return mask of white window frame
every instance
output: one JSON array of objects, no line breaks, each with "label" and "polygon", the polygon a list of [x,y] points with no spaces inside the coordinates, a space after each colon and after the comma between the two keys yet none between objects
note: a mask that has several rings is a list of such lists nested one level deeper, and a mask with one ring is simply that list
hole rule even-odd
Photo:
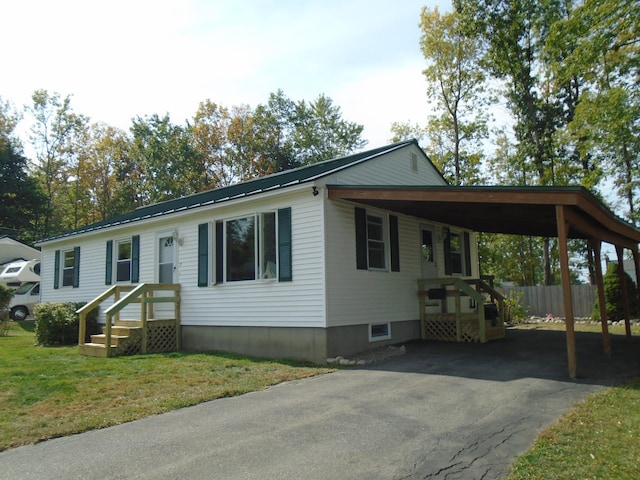
[{"label": "white window frame", "polygon": [[[376,271],[389,271],[390,267],[390,250],[391,248],[389,234],[389,223],[388,214],[373,210],[366,209],[365,214],[366,226],[367,254],[367,265],[369,270]],[[370,242],[375,242],[382,245],[384,250],[383,252],[384,266],[380,267],[371,265],[371,257]],[[371,238],[370,233],[370,226],[369,217],[378,218],[381,220],[382,239],[375,238]]]},{"label": "white window frame", "polygon": [[[73,287],[74,280],[75,260],[75,250],[73,249],[61,251],[61,263],[60,274],[61,276],[60,281],[60,285],[62,288]],[[71,271],[70,284],[65,283],[65,272]],[[72,261],[71,267],[67,267],[66,262],[68,253]]]},{"label": "white window frame", "polygon": [[[450,243],[449,260],[451,263],[451,276],[464,276],[464,272],[466,271],[465,258],[465,252],[466,246],[464,240],[464,232],[456,230],[450,230]],[[454,271],[453,255],[454,253],[460,256],[460,271]],[[454,251],[451,243],[451,239],[454,235],[458,238],[458,242],[459,250]]]},{"label": "white window frame", "polygon": [[[115,283],[131,283],[132,274],[133,256],[133,240],[131,237],[114,240],[115,251],[113,257],[113,266],[115,273]],[[128,263],[129,261],[128,278],[126,279],[119,279],[119,265],[121,261],[119,257],[120,249],[120,245],[124,244],[129,243],[129,256]]]},{"label": "white window frame", "polygon": [[[279,276],[278,265],[279,265],[278,238],[278,218],[277,211],[273,210],[267,210],[229,218],[223,220],[223,273],[224,283],[229,284],[234,284],[248,282],[273,282],[278,280]],[[229,280],[228,263],[228,258],[227,254],[229,246],[228,234],[228,223],[249,218],[253,218],[254,224],[253,252],[254,274],[254,278],[250,279],[234,280]],[[271,271],[271,265],[264,265],[266,247],[264,231],[265,223],[264,219],[265,215],[273,215],[273,219],[274,233],[273,238],[274,242],[272,248],[275,255],[274,261],[269,263],[273,263]],[[214,253],[211,258],[215,259],[215,243],[214,246]],[[215,263],[212,270],[215,271]]]},{"label": "white window frame", "polygon": [[[385,340],[388,340],[392,338],[391,331],[391,325],[390,321],[385,323],[369,324],[369,342],[373,342]],[[378,334],[374,334],[374,329],[379,327],[384,327],[386,333]]]}]

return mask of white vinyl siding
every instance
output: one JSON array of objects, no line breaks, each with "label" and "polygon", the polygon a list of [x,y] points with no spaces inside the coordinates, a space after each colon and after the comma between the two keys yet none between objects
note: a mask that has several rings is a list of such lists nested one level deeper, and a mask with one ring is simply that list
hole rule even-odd
[{"label": "white vinyl siding", "polygon": [[[435,168],[417,147],[410,148],[405,148],[368,161],[328,176],[320,180],[324,184],[355,185],[447,185]],[[416,160],[418,167],[417,171],[413,170],[411,153],[416,154]]]},{"label": "white vinyl siding", "polygon": [[420,249],[418,238],[418,222],[407,217],[399,216],[398,221],[400,264],[400,272],[367,270],[357,270],[356,265],[356,250],[354,204],[346,202],[335,202],[329,201],[326,206],[327,230],[327,249],[326,253],[327,273],[328,321],[330,327],[363,324],[373,324],[418,319],[417,280],[420,275]]},{"label": "white vinyl siding", "polygon": [[[424,220],[406,216],[398,215],[398,226],[400,265],[400,272],[368,270],[357,270],[356,265],[355,210],[357,204],[340,201],[335,202],[329,201],[326,206],[327,230],[327,275],[328,327],[364,324],[374,324],[419,319],[417,289],[417,281],[421,276],[421,226]],[[444,250],[442,240],[444,226],[436,224],[434,239],[434,260],[439,276],[444,277]],[[477,250],[475,246],[475,234],[470,233],[471,244],[472,274],[477,277]]]},{"label": "white vinyl siding", "polygon": [[[322,196],[312,196],[311,189],[303,188],[296,192],[257,198],[251,201],[243,201],[214,208],[204,208],[189,214],[168,215],[155,221],[145,221],[129,226],[75,237],[70,241],[51,242],[43,248],[42,281],[45,287],[49,281],[50,287],[43,289],[43,301],[90,301],[110,287],[104,284],[105,274],[106,243],[109,239],[140,235],[140,283],[156,282],[158,264],[157,233],[169,230],[177,231],[176,282],[181,284],[181,317],[183,325],[325,327],[324,268],[324,248]],[[197,286],[198,267],[197,263],[198,225],[203,223],[291,207],[292,233],[292,282],[240,282],[202,287]],[[80,289],[53,290],[53,266],[55,250],[71,249],[76,245],[82,245],[80,268]],[[124,311],[124,317],[129,312],[138,319],[139,303]],[[112,302],[105,302],[100,309],[101,318]]]},{"label": "white vinyl siding", "polygon": [[[324,327],[324,288],[322,216],[322,198],[313,196],[309,189],[294,195],[283,195],[270,201],[266,200],[213,210],[206,216],[198,215],[180,227],[184,235],[184,247],[191,245],[188,255],[181,249],[180,281],[182,285],[182,316],[184,325],[249,326],[291,326]],[[267,281],[231,282],[198,287],[197,266],[198,225],[202,223],[241,217],[250,213],[291,207],[292,239],[292,282]],[[210,256],[209,272],[215,272],[214,258]],[[215,236],[210,242],[214,252]]]}]

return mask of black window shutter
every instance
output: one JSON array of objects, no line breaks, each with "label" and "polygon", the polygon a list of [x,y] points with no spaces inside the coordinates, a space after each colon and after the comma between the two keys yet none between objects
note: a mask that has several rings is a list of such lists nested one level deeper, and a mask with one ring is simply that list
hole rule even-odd
[{"label": "black window shutter", "polygon": [[132,254],[131,263],[132,261],[131,270],[131,282],[135,283],[139,282],[139,278],[140,248],[140,236],[135,234],[132,238]]},{"label": "black window shutter", "polygon": [[113,240],[106,241],[106,252],[105,275],[105,285],[111,285],[112,283],[113,254]]},{"label": "black window shutter", "polygon": [[389,215],[390,241],[391,269],[391,270],[395,272],[400,272],[399,244],[399,236],[398,221],[398,217],[393,215]]},{"label": "black window shutter", "polygon": [[355,225],[356,247],[356,261],[357,269],[368,269],[367,248],[366,219],[366,209],[355,207]]},{"label": "black window shutter", "polygon": [[198,226],[198,287],[208,286],[208,249],[209,223],[203,223]]},{"label": "black window shutter", "polygon": [[223,237],[224,233],[223,226],[223,222],[216,222],[215,229],[216,227],[216,246],[215,263],[216,261],[215,269],[216,283],[221,283],[224,281],[223,274],[224,270],[223,266],[224,250]]},{"label": "black window shutter", "polygon": [[56,250],[54,256],[54,289],[59,289],[60,273],[60,250]]},{"label": "black window shutter", "polygon": [[292,241],[291,208],[278,209],[278,258],[279,266],[278,270],[279,274],[279,281],[292,281]]},{"label": "black window shutter", "polygon": [[73,288],[78,288],[79,286],[79,281],[80,259],[80,247],[78,246],[74,248],[74,259],[73,282]]},{"label": "black window shutter", "polygon": [[447,228],[443,230],[444,234],[444,244],[443,242],[444,249],[445,271],[445,275],[451,275],[452,273],[451,251],[450,236],[450,230]]},{"label": "black window shutter", "polygon": [[468,232],[464,232],[464,244],[463,249],[464,247],[465,263],[465,276],[472,276],[471,256],[470,245],[470,236]]}]

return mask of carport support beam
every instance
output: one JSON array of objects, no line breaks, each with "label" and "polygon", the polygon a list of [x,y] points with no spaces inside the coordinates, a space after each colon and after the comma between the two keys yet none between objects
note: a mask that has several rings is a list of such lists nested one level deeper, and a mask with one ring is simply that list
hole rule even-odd
[{"label": "carport support beam", "polygon": [[567,242],[569,226],[565,214],[564,207],[560,205],[556,205],[556,215],[561,272],[561,276],[565,314],[565,321],[569,377],[575,379],[577,376],[577,362],[575,336],[571,284],[569,268],[569,259]]},{"label": "carport support beam", "polygon": [[594,271],[596,279],[599,306],[603,339],[604,355],[611,356],[611,346],[608,328],[608,317],[606,307],[606,301],[603,278],[601,260],[601,241],[595,238],[591,238],[591,243],[594,253]]},{"label": "carport support beam", "polygon": [[626,277],[627,277],[624,267],[624,250],[622,246],[616,245],[615,247],[618,260],[618,272],[623,304],[623,311],[625,319],[625,328],[627,341],[631,339],[630,318],[630,306]]}]

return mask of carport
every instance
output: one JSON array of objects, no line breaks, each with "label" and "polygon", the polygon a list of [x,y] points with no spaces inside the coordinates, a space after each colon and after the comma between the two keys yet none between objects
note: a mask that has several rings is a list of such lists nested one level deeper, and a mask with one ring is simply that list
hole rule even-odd
[{"label": "carport", "polygon": [[595,255],[595,270],[600,310],[604,353],[610,356],[611,350],[604,296],[603,276],[601,266],[602,241],[615,246],[623,289],[626,335],[631,338],[629,300],[626,296],[625,279],[622,260],[625,248],[632,252],[635,265],[637,284],[640,285],[640,269],[638,251],[640,240],[640,230],[617,217],[589,191],[582,187],[488,187],[417,186],[401,187],[371,186],[341,186],[329,185],[328,198],[347,200],[437,222],[449,224],[479,232],[496,233],[558,238],[565,316],[568,369],[570,378],[578,377],[572,298],[570,284],[569,257],[567,243],[568,239],[585,239],[589,241]]}]

